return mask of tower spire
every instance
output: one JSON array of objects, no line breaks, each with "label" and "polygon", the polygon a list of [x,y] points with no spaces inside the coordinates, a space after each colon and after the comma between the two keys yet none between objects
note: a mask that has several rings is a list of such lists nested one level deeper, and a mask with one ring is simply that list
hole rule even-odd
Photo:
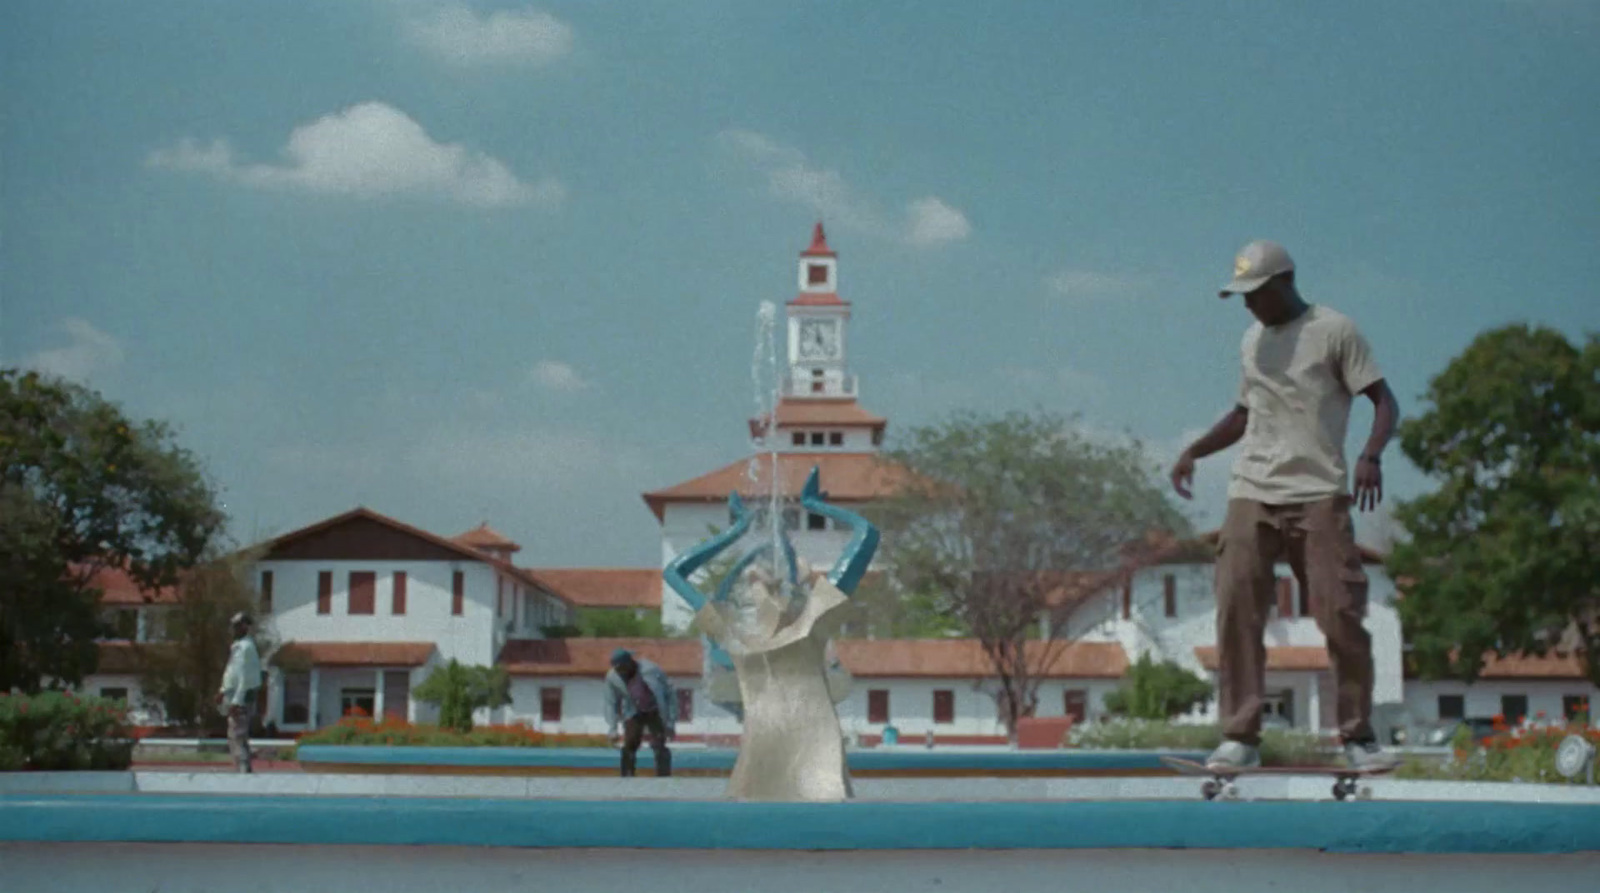
[{"label": "tower spire", "polygon": [[822,222],[818,220],[815,225],[811,244],[801,255],[808,257],[833,257],[837,254],[828,246]]}]

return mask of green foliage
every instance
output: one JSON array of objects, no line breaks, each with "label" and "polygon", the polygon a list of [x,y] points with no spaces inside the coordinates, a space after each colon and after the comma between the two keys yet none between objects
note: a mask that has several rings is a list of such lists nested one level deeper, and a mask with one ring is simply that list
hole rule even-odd
[{"label": "green foliage", "polygon": [[1213,693],[1211,683],[1174,662],[1166,660],[1158,664],[1152,661],[1149,653],[1144,653],[1130,668],[1118,688],[1106,695],[1105,706],[1112,713],[1140,719],[1163,720],[1180,716],[1209,701]]},{"label": "green foliage", "polygon": [[95,639],[103,630],[96,593],[87,584],[94,571],[106,565],[124,566],[136,581],[149,588],[170,584],[203,553],[225,521],[194,457],[173,444],[169,428],[157,422],[135,423],[99,395],[80,386],[13,369],[0,369],[0,689],[36,692],[46,685],[73,686],[96,667]]},{"label": "green foliage", "polygon": [[414,690],[413,695],[418,701],[439,707],[439,723],[441,727],[461,733],[471,732],[473,727],[472,713],[479,708],[493,709],[511,704],[509,676],[503,667],[465,666],[452,659],[448,664],[435,669],[424,682]]},{"label": "green foliage", "polygon": [[896,592],[915,594],[917,613],[949,617],[948,628],[969,633],[981,642],[995,670],[999,710],[1009,730],[1034,701],[1040,676],[1061,649],[1059,644],[1025,648],[1047,613],[1056,632],[1069,628],[1070,615],[1090,593],[1074,585],[1082,573],[1108,570],[1120,562],[1122,548],[1156,530],[1185,536],[1189,526],[1159,485],[1159,471],[1138,442],[1115,443],[1088,435],[1068,419],[1041,412],[988,416],[964,412],[936,425],[913,429],[883,456],[899,483],[898,494],[866,510],[883,534],[881,553]]},{"label": "green foliage", "polygon": [[177,604],[162,609],[159,624],[161,642],[138,645],[141,685],[147,705],[159,709],[166,724],[212,734],[225,728],[226,718],[214,703],[230,653],[232,638],[230,618],[239,611],[249,612],[255,620],[254,640],[262,657],[270,656],[276,643],[269,619],[259,612],[259,597],[251,577],[259,552],[255,550],[214,556],[179,577]]},{"label": "green foliage", "polygon": [[36,695],[0,693],[0,771],[37,770],[123,770],[131,765],[134,742],[128,731],[125,705],[117,701],[93,697],[83,698],[69,692],[46,692]]},{"label": "green foliage", "polygon": [[[1068,746],[1085,749],[1159,749],[1209,752],[1222,742],[1221,728],[1214,724],[1192,724],[1133,718],[1116,718],[1074,727],[1069,733]],[[1326,765],[1333,759],[1333,751],[1322,737],[1305,730],[1268,729],[1263,731],[1260,752],[1263,765],[1272,766]]]},{"label": "green foliage", "polygon": [[376,724],[370,720],[346,718],[335,725],[323,728],[298,738],[297,745],[347,745],[460,747],[471,746],[520,747],[608,747],[609,743],[605,735],[550,735],[519,725],[488,726],[463,732],[437,725],[405,723],[387,720]]},{"label": "green foliage", "polygon": [[545,635],[555,638],[591,637],[613,638],[620,637],[668,638],[677,635],[663,625],[659,613],[647,612],[637,617],[633,609],[621,608],[580,608],[575,613],[575,623],[557,627],[545,627]]},{"label": "green foliage", "polygon": [[1513,325],[1483,333],[1429,383],[1427,412],[1400,426],[1401,448],[1416,466],[1438,482],[1437,490],[1397,506],[1396,518],[1409,536],[1396,544],[1387,562],[1390,573],[1405,586],[1397,608],[1413,650],[1414,669],[1425,678],[1451,676],[1471,682],[1489,653],[1543,653],[1563,640],[1586,653],[1588,678],[1600,685],[1600,548],[1600,420],[1600,335],[1591,334],[1582,348],[1549,328]]}]

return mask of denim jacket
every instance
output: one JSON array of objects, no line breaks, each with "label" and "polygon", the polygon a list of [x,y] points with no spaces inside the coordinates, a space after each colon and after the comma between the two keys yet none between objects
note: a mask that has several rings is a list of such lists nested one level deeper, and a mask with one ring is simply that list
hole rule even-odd
[{"label": "denim jacket", "polygon": [[[666,729],[671,733],[675,728],[677,713],[676,691],[661,668],[654,662],[642,657],[635,656],[639,674],[645,681],[656,700]],[[627,689],[627,684],[613,667],[605,676],[605,711],[608,733],[615,732],[620,717],[622,721],[632,718],[637,712],[632,698]]]}]

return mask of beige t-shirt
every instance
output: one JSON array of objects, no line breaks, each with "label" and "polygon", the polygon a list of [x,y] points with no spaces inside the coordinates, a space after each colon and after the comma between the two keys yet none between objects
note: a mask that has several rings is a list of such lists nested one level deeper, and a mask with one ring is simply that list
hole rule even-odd
[{"label": "beige t-shirt", "polygon": [[1364,337],[1349,318],[1325,307],[1311,305],[1300,317],[1281,326],[1268,328],[1257,322],[1245,332],[1241,345],[1242,376],[1238,402],[1248,410],[1248,423],[1232,473],[1228,496],[1281,505],[1308,502],[1348,492],[1344,447],[1352,398],[1382,377]]}]

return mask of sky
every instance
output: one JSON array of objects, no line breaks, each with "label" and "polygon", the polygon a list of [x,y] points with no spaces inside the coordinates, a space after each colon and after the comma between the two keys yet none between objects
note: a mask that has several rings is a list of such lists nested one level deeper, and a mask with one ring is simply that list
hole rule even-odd
[{"label": "sky", "polygon": [[[1244,242],[1269,237],[1289,248],[1305,297],[1353,317],[1408,415],[1424,412],[1427,383],[1482,330],[1518,321],[1555,327],[1575,339],[1600,327],[1600,52],[1600,3],[1583,0],[1433,0],[1402,3],[900,2],[428,2],[424,0],[73,2],[11,0],[0,10],[0,361],[83,381],[136,417],[169,421],[222,495],[236,541],[255,542],[363,505],[448,537],[486,521],[521,544],[524,566],[649,566],[661,562],[659,526],[640,496],[747,456],[757,309],[794,297],[796,259],[820,219],[839,255],[840,293],[854,305],[849,345],[865,408],[890,418],[889,437],[962,411],[1056,411],[1106,436],[1137,436],[1162,466],[1228,408],[1238,386],[1238,341],[1250,320],[1240,301],[1216,299]],[[1232,450],[1201,462],[1190,514],[1202,529],[1220,522]],[[1394,444],[1386,455],[1387,505],[1431,487]],[[1364,401],[1351,414],[1352,456],[1372,423]]]}]

